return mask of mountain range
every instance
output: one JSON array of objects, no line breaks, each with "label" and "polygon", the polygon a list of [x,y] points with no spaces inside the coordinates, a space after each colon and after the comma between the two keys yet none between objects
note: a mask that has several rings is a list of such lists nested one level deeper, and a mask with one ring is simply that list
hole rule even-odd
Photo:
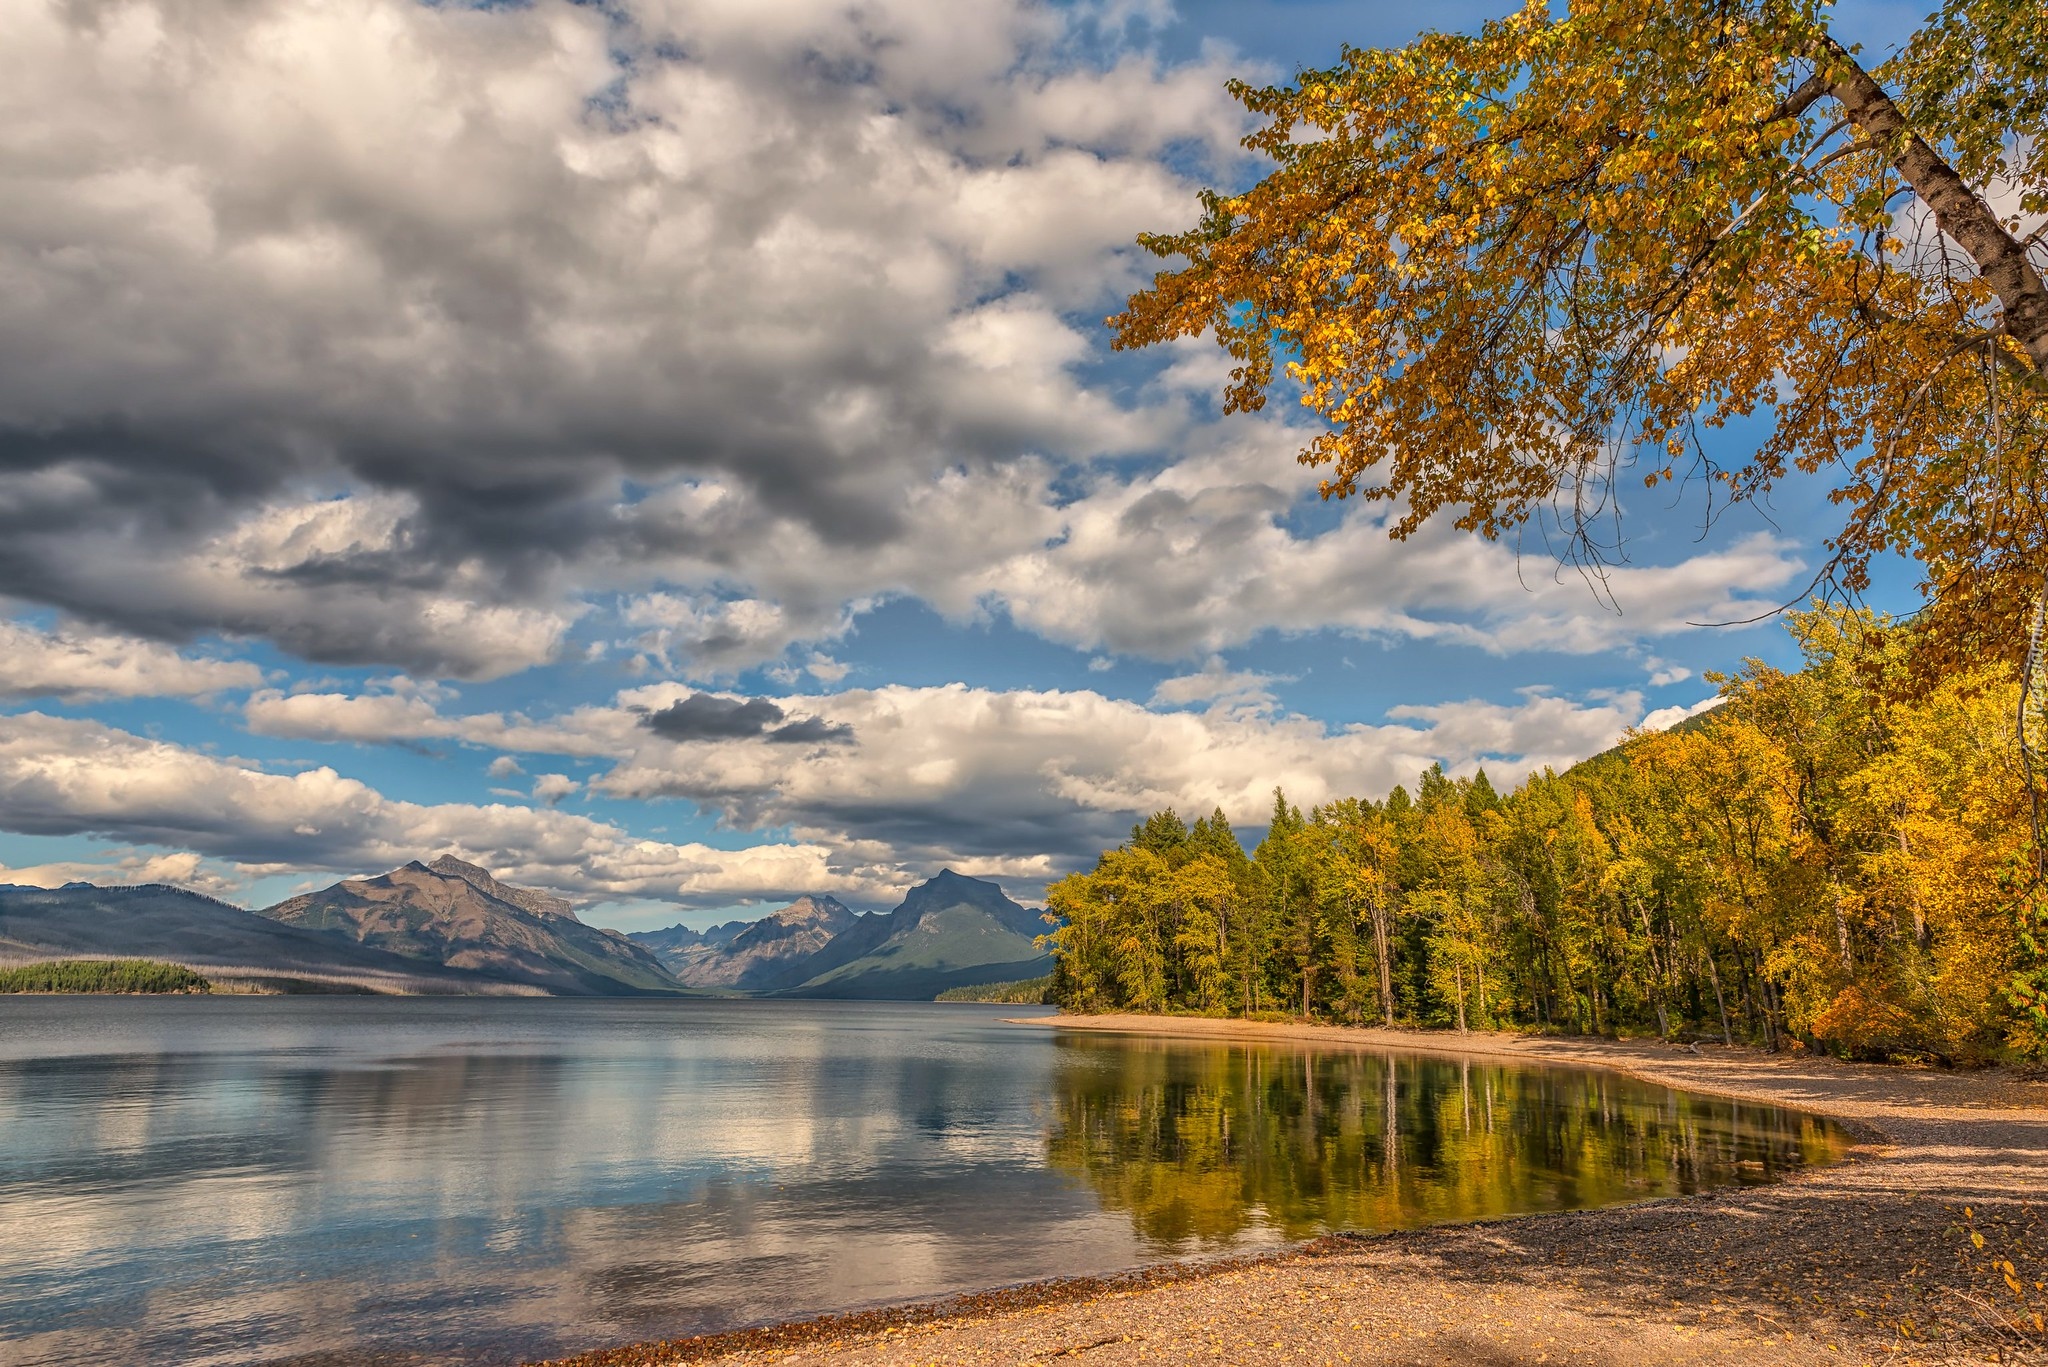
[{"label": "mountain range", "polygon": [[585,925],[562,897],[503,883],[479,866],[447,855],[371,877],[352,879],[254,911],[170,886],[103,887],[78,882],[54,889],[0,885],[0,962],[74,957],[142,957],[185,964],[221,983],[274,991],[358,991],[413,994],[724,995],[928,999],[949,988],[1032,977],[1049,971],[1050,961],[1032,941],[1044,929],[1037,914],[1008,899],[997,885],[946,871],[911,890],[894,912],[858,914],[828,895],[809,895],[755,922],[734,921],[700,932],[681,926],[630,935]]},{"label": "mountain range", "polygon": [[1039,914],[1009,899],[996,884],[946,871],[911,889],[894,912],[857,915],[830,896],[808,896],[727,936],[723,925],[696,937],[682,926],[630,935],[655,953],[678,980],[694,988],[746,995],[914,1000],[929,999],[950,988],[1036,977],[1050,971],[1052,961],[1033,941],[1046,930]]}]

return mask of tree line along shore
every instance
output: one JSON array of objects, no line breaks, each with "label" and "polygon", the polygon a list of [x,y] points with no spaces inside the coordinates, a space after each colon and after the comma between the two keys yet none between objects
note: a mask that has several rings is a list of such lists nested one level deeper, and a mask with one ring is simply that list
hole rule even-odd
[{"label": "tree line along shore", "polygon": [[1805,667],[1788,673],[1754,660],[1720,683],[1721,704],[1683,728],[1639,736],[1560,775],[1546,770],[1503,795],[1483,772],[1454,780],[1435,767],[1382,799],[1346,798],[1300,810],[1277,791],[1267,836],[1247,856],[1221,811],[1188,825],[1170,808],[1135,826],[1129,840],[1047,892],[1056,963],[1049,998],[1069,1010],[1301,1017],[1339,1023],[1677,1037],[1824,1050],[1865,1060],[1910,1057],[1967,1063],[2048,1053],[2048,947],[2029,800],[2015,728],[2018,686],[2011,666],[1993,662],[1930,680],[1916,675],[1913,630],[1866,613],[1817,608],[1790,621]]},{"label": "tree line along shore", "polygon": [[0,969],[0,993],[15,994],[207,994],[214,989],[209,979],[182,965],[139,959],[75,959],[46,961]]}]

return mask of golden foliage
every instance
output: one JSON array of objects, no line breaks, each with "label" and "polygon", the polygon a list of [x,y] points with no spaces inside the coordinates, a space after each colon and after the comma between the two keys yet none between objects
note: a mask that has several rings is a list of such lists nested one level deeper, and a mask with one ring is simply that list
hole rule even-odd
[{"label": "golden foliage", "polygon": [[1543,772],[1503,798],[1485,781],[1425,772],[1416,794],[1339,801],[1303,814],[1278,797],[1267,839],[1246,859],[1220,812],[1188,829],[1168,811],[1139,826],[1128,844],[1052,888],[1057,999],[1080,1008],[1254,1013],[1279,1008],[1330,1020],[1747,1038],[1772,1048],[1793,1040],[1858,1056],[1963,1059],[2048,1053],[2048,958],[2027,877],[2031,845],[2017,766],[2011,670],[1989,663],[1916,696],[1872,684],[1905,669],[1914,633],[1866,614],[1818,610],[1790,618],[1807,665],[1790,674],[1753,661],[1722,683],[1723,705],[1685,729],[1641,736],[1562,775]]},{"label": "golden foliage", "polygon": [[[1553,516],[1571,557],[1596,567],[1615,552],[1603,531],[1620,479],[1707,481],[1711,503],[1762,498],[1794,471],[1830,473],[1844,517],[1823,576],[1848,593],[1867,587],[1871,560],[1897,551],[1919,558],[1946,632],[1929,638],[1951,662],[1990,642],[2012,655],[2012,622],[2048,567],[2048,289],[2038,216],[2048,212],[2048,18],[2038,0],[1952,0],[1889,62],[1871,70],[1832,37],[1819,0],[1588,0],[1566,8],[1539,1],[1470,35],[1426,34],[1402,50],[1354,51],[1285,87],[1232,87],[1263,124],[1246,140],[1274,169],[1242,194],[1208,193],[1195,229],[1139,239],[1158,256],[1178,260],[1110,322],[1124,348],[1211,331],[1235,360],[1226,409],[1261,409],[1280,375],[1327,427],[1300,455],[1325,470],[1324,495],[1393,501],[1397,539],[1439,515],[1492,538]],[[1761,439],[1734,461],[1710,432],[1738,421]]]}]

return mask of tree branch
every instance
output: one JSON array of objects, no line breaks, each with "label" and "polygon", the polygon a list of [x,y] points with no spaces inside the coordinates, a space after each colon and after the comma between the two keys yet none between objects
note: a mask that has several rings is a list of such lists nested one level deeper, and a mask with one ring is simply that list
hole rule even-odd
[{"label": "tree branch", "polygon": [[1893,165],[1929,208],[1943,233],[1968,253],[2002,305],[2006,331],[2019,342],[2039,372],[2048,375],[2048,284],[2032,263],[2025,247],[2009,233],[1986,202],[1911,128],[1893,100],[1843,46],[1830,37],[1818,57],[1833,95],[1850,115],[1863,139],[1889,148]]},{"label": "tree branch", "polygon": [[1766,125],[1801,116],[1818,100],[1832,92],[1832,84],[1824,73],[1817,70],[1785,97],[1766,120]]}]

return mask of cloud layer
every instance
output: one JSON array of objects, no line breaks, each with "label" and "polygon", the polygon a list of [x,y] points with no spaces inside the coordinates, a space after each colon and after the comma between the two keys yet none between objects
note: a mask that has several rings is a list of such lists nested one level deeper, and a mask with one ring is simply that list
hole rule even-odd
[{"label": "cloud layer", "polygon": [[[267,740],[492,754],[477,803],[411,803],[310,759],[279,770],[78,716],[0,715],[0,829],[131,842],[114,868],[158,868],[171,850],[207,880],[287,868],[355,872],[451,846],[518,877],[587,897],[657,897],[706,906],[817,888],[876,897],[941,863],[1033,881],[1064,869],[1166,802],[1257,821],[1277,781],[1299,800],[1382,791],[1434,761],[1521,769],[1583,756],[1644,715],[1639,695],[1416,701],[1378,726],[1331,726],[1280,707],[1286,681],[1227,657],[1277,633],[1428,642],[1490,655],[1623,652],[1767,606],[1798,574],[1800,547],[1763,534],[1616,571],[1602,596],[1548,562],[1437,529],[1394,547],[1381,508],[1316,506],[1292,457],[1309,435],[1280,413],[1215,417],[1227,363],[1204,342],[1111,359],[1100,320],[1151,268],[1134,235],[1193,221],[1197,186],[1246,173],[1226,77],[1258,73],[1221,45],[1171,64],[1140,44],[1167,10],[1111,3],[657,0],[472,6],[397,0],[33,0],[0,8],[0,607],[0,697],[60,711],[175,697],[210,745],[224,717]],[[959,628],[995,620],[1113,668],[1134,656],[1186,669],[1143,698],[956,671],[911,687],[855,656],[868,614],[910,598]],[[711,815],[743,850],[636,837],[629,804],[677,802]],[[636,688],[560,684],[579,661],[632,669]],[[496,709],[459,710],[450,680],[502,688]],[[502,678],[549,679],[513,703]],[[302,664],[386,675],[320,680]],[[334,761],[376,775],[374,749]],[[1685,677],[1651,658],[1653,684]]]},{"label": "cloud layer", "polygon": [[[734,850],[637,838],[611,824],[546,807],[399,802],[326,766],[280,774],[96,723],[29,713],[0,717],[0,827],[29,834],[88,836],[185,852],[232,864],[245,876],[312,869],[354,875],[452,849],[509,877],[600,900],[647,898],[716,906],[783,895],[790,888],[836,886],[868,899],[882,899],[901,887],[895,870],[850,868],[822,846],[777,842]],[[175,875],[176,865],[149,864],[136,871],[139,879]],[[539,786],[559,788],[561,776],[546,776]]]},{"label": "cloud layer", "polygon": [[1619,623],[1577,582],[1523,595],[1513,557],[1442,535],[1393,551],[1365,509],[1318,533],[1292,523],[1305,486],[1289,458],[1305,435],[1269,417],[1213,428],[1189,394],[1217,389],[1216,359],[1198,346],[1165,354],[1153,383],[1105,382],[1100,314],[1142,277],[1134,234],[1190,218],[1197,179],[1234,176],[1244,118],[1222,87],[1244,64],[1225,51],[1173,67],[1118,44],[1113,12],[1085,5],[794,2],[765,9],[705,0],[471,8],[386,0],[111,0],[90,6],[15,5],[0,20],[0,545],[0,591],[153,637],[250,634],[311,661],[387,665],[437,677],[493,678],[554,658],[595,598],[622,592],[630,645],[661,670],[713,680],[840,634],[872,602],[907,593],[958,619],[994,609],[1059,642],[1172,659],[1316,627],[1589,651],[1738,606],[1789,581],[1794,557],[1767,540],[1618,579]]},{"label": "cloud layer", "polygon": [[[1397,709],[1392,725],[1336,727],[1280,711],[1242,676],[1208,673],[1177,693],[1209,703],[1201,710],[1164,711],[1093,692],[891,686],[769,699],[698,693],[670,683],[628,690],[614,703],[540,721],[496,714],[442,715],[424,698],[258,695],[248,706],[250,729],[302,739],[375,740],[373,720],[389,723],[388,741],[441,737],[533,755],[562,755],[610,763],[584,785],[594,796],[642,803],[678,798],[714,813],[733,831],[782,830],[833,855],[835,869],[893,869],[904,883],[941,864],[976,867],[1033,882],[1082,864],[1151,810],[1170,805],[1199,814],[1220,806],[1237,825],[1262,823],[1276,783],[1304,806],[1348,795],[1380,796],[1438,761],[1460,773],[1485,765],[1507,782],[1547,765],[1562,766],[1612,743],[1644,717],[1641,695],[1627,692],[1582,703],[1536,693],[1511,706],[1468,701]],[[771,723],[784,714],[808,717],[845,740],[792,757]],[[668,731],[651,723],[666,715],[690,719]]]},{"label": "cloud layer", "polygon": [[46,631],[0,617],[0,697],[46,697],[70,699],[190,696],[254,688],[263,682],[262,672],[250,663],[184,655],[158,642],[90,629],[67,627]]},{"label": "cloud layer", "polygon": [[[1038,451],[1078,459],[1147,442],[1157,429],[1070,373],[1091,347],[1060,309],[1098,304],[1133,278],[1130,244],[1138,229],[1188,215],[1191,186],[1157,158],[1166,147],[1228,156],[1239,129],[1217,66],[1059,65],[1083,17],[1021,3],[735,6],[711,0],[596,8],[557,0],[485,10],[388,0],[258,0],[235,6],[116,0],[95,6],[13,5],[0,22],[0,286],[0,590],[166,635],[212,629],[265,634],[311,659],[397,663],[434,673],[486,676],[548,657],[577,595],[653,555],[686,560],[719,541],[719,509],[691,506],[691,480],[714,478],[842,551],[894,542],[907,530],[901,489]],[[348,613],[366,595],[386,611]],[[143,559],[170,571],[137,580]]]}]

